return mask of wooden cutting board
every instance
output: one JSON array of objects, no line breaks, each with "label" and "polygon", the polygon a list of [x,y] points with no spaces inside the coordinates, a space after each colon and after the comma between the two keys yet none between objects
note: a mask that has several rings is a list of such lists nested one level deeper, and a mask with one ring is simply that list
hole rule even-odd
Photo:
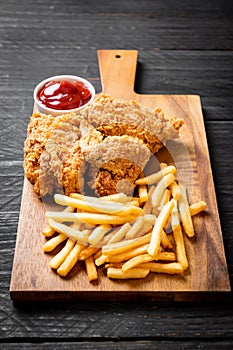
[{"label": "wooden cutting board", "polygon": [[185,239],[190,267],[184,276],[174,276],[162,274],[150,274],[146,279],[138,280],[109,280],[105,275],[104,270],[100,270],[100,277],[98,283],[89,283],[83,265],[79,264],[71,271],[67,278],[61,278],[47,266],[52,255],[43,253],[42,249],[45,239],[41,232],[46,223],[45,218],[45,208],[43,204],[36,196],[30,183],[25,179],[24,184],[11,282],[10,289],[10,294],[13,300],[83,299],[97,300],[130,300],[134,299],[191,300],[209,299],[229,295],[230,287],[215,193],[201,106],[200,97],[195,95],[141,95],[134,92],[134,85],[137,61],[137,51],[119,50],[99,50],[98,57],[103,92],[118,98],[133,99],[150,108],[158,106],[162,108],[165,114],[169,116],[176,115],[184,119],[184,124],[181,130],[181,137],[191,163],[192,171],[191,179],[188,185],[189,195],[191,203],[201,199],[207,202],[207,209],[206,213],[194,217],[194,221],[196,236],[192,239]]}]

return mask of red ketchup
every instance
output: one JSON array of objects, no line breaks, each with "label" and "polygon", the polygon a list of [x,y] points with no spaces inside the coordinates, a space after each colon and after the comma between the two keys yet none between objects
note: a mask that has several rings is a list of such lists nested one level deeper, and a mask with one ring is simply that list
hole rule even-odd
[{"label": "red ketchup", "polygon": [[91,98],[91,93],[87,87],[83,82],[76,81],[72,82],[66,81],[49,81],[41,89],[38,94],[38,98],[42,104],[49,108],[53,109],[62,110],[68,110],[80,107],[86,104]]}]

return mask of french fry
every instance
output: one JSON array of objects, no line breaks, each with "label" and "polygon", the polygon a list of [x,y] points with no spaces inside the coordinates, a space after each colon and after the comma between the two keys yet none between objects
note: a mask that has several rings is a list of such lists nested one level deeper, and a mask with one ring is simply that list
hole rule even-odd
[{"label": "french fry", "polygon": [[167,174],[169,175],[165,175],[158,183],[153,193],[151,199],[152,197],[152,206],[154,207],[158,207],[161,201],[164,194],[165,190],[170,184],[170,183],[174,181],[175,178],[173,174]]},{"label": "french fry", "polygon": [[[100,266],[104,264],[107,260],[107,256],[103,254],[102,254],[97,258],[96,257],[95,262],[96,266]],[[100,251],[101,253],[101,250]]]},{"label": "french fry", "polygon": [[126,195],[123,193],[119,193],[106,196],[101,197],[97,197],[85,196],[81,194],[77,193],[71,193],[70,196],[72,198],[80,199],[87,202],[95,202],[101,200],[111,201],[116,202],[122,202],[120,203],[128,202],[132,199]]},{"label": "french fry", "polygon": [[42,233],[45,237],[49,237],[53,236],[56,231],[53,229],[48,225],[47,227],[43,229]]},{"label": "french fry", "polygon": [[102,249],[103,254],[108,255],[112,255],[124,252],[125,251],[129,250],[138,246],[149,243],[151,238],[151,234],[149,233],[144,236],[137,238],[129,240],[123,241],[116,243],[108,244],[103,246]]},{"label": "french fry", "polygon": [[123,264],[124,263],[107,263],[107,265],[106,263],[104,267],[107,269],[110,268],[121,269]]},{"label": "french fry", "polygon": [[98,273],[95,265],[94,260],[92,256],[91,256],[85,260],[85,264],[88,277],[89,281],[91,282],[98,279]]},{"label": "french fry", "polygon": [[135,184],[138,185],[148,185],[153,184],[159,181],[165,176],[169,174],[174,174],[176,173],[176,169],[172,164],[171,166],[167,166],[167,167],[159,171],[158,172],[143,178],[141,178],[135,181]]},{"label": "french fry", "polygon": [[161,165],[160,166],[161,170],[165,169],[168,165],[166,165],[168,164],[163,162],[159,164]]},{"label": "french fry", "polygon": [[110,238],[108,243],[115,243],[121,241],[125,236],[128,231],[131,227],[129,223],[128,222],[126,223],[118,230],[114,233],[114,235]]},{"label": "french fry", "polygon": [[147,262],[149,263],[144,263],[137,266],[137,268],[142,268],[149,269],[150,272],[162,273],[173,274],[183,274],[183,272],[184,272],[182,267],[179,263],[175,262],[168,263],[164,264],[165,263],[151,262]]},{"label": "french fry", "polygon": [[83,210],[84,211],[111,214],[122,216],[133,215],[139,215],[140,213],[140,208],[137,207],[130,204],[128,204],[117,202],[110,202],[100,199],[95,199],[94,197],[88,201],[85,201],[81,199],[76,198],[72,198],[68,196],[60,194],[55,194],[54,197],[55,202],[60,205],[66,205]]},{"label": "french fry", "polygon": [[141,264],[144,263],[150,262],[154,260],[154,257],[148,254],[142,254],[144,255],[140,255],[133,258],[124,263],[122,267],[122,271],[125,272],[131,269],[136,267]]},{"label": "french fry", "polygon": [[178,200],[179,196],[179,186],[175,180],[169,185],[169,189],[171,190],[172,197],[176,200]]},{"label": "french fry", "polygon": [[166,249],[171,250],[173,247],[165,231],[163,230],[162,229],[161,244],[164,249]]},{"label": "french fry", "polygon": [[100,250],[100,247],[93,246],[89,246],[87,247],[80,252],[79,260],[85,260]]},{"label": "french fry", "polygon": [[[108,278],[118,279],[145,278],[150,272],[173,274],[182,274],[188,267],[188,261],[185,249],[184,239],[181,227],[181,222],[185,232],[190,238],[195,234],[191,217],[206,209],[206,204],[203,200],[189,206],[185,187],[175,180],[176,167],[161,162],[160,166],[161,170],[154,174],[139,179],[135,182],[138,187],[138,197],[129,197],[123,193],[118,193],[100,198],[85,196],[78,193],[73,193],[68,196],[58,194],[54,195],[55,203],[68,206],[61,212],[47,212],[48,225],[43,231],[44,236],[52,238],[44,244],[43,251],[49,252],[56,248],[61,242],[66,241],[59,253],[52,258],[49,263],[50,267],[57,270],[58,275],[65,277],[79,260],[85,261],[87,275],[90,282],[98,279],[98,272],[97,267],[103,265],[107,270]],[[165,230],[169,224],[173,234],[176,253],[173,252],[173,246]],[[147,189],[147,185],[156,184],[151,186]],[[51,237],[57,232],[57,236]],[[64,224],[68,222],[72,225]]]},{"label": "french fry", "polygon": [[136,233],[135,238],[141,237],[148,233],[152,231],[153,224],[152,226],[150,223],[144,222],[143,227]]},{"label": "french fry", "polygon": [[177,207],[177,203],[175,202],[174,208],[172,210],[171,222],[174,238],[176,246],[177,261],[179,262],[183,269],[184,270],[186,270],[188,267],[188,262],[186,254],[184,242],[183,235],[180,224],[179,220],[179,216]]},{"label": "french fry", "polygon": [[114,255],[104,256],[106,257],[105,261],[108,262],[118,263],[126,261],[131,259],[139,255],[146,254],[147,252],[148,244],[144,244],[146,245],[143,245],[133,248],[122,253],[119,253]]},{"label": "french fry", "polygon": [[91,244],[95,246],[96,245],[101,241],[105,234],[111,230],[111,225],[99,225],[94,229],[88,238],[88,242]]},{"label": "french fry", "polygon": [[131,227],[126,234],[126,239],[131,239],[135,237],[138,232],[139,231],[141,230],[144,224],[144,221],[142,216],[139,216],[135,221]]},{"label": "french fry", "polygon": [[143,212],[141,213],[146,214],[150,214],[152,210],[152,204],[151,197],[155,189],[155,186],[151,186],[148,192],[148,199],[143,208]]},{"label": "french fry", "polygon": [[132,197],[131,201],[128,203],[130,204],[137,207],[140,207],[140,199],[135,197]]},{"label": "french fry", "polygon": [[151,214],[145,214],[147,215],[143,215],[143,219],[145,223],[150,223],[148,224],[154,225],[156,221],[157,217],[155,215]]},{"label": "french fry", "polygon": [[180,193],[178,201],[178,207],[181,219],[181,220],[184,230],[188,237],[193,237],[194,235],[194,229],[190,213],[188,201],[185,187],[183,185],[179,185],[180,189]]},{"label": "french fry", "polygon": [[108,278],[117,279],[132,279],[145,278],[149,273],[149,269],[143,268],[135,268],[125,272],[122,271],[122,269],[112,268],[111,267],[107,269],[107,274]]},{"label": "french fry", "polygon": [[193,204],[189,206],[190,215],[193,216],[200,213],[200,212],[205,210],[207,205],[206,202],[202,201],[200,201],[198,202]]},{"label": "french fry", "polygon": [[[51,237],[56,231],[48,225],[47,227],[43,229],[42,234],[46,237]],[[69,207],[67,207],[62,211],[65,212],[73,212],[73,208],[72,208],[68,206]]]},{"label": "french fry", "polygon": [[101,249],[99,250],[95,253],[94,254],[93,256],[94,260],[98,259],[102,254],[102,250]]},{"label": "french fry", "polygon": [[85,198],[85,196],[79,193],[70,193],[69,197],[70,196],[72,198],[74,198],[84,200]]},{"label": "french fry", "polygon": [[148,199],[148,193],[146,185],[139,185],[138,192],[140,200],[140,203],[143,203],[147,201]]},{"label": "french fry", "polygon": [[60,267],[58,268],[57,273],[61,276],[65,277],[71,270],[75,265],[77,263],[80,252],[84,249],[85,249],[85,246],[79,243],[76,243],[75,245]]},{"label": "french fry", "polygon": [[[132,249],[128,251],[119,254],[113,255],[105,256],[105,262],[109,262],[116,263],[124,262],[133,258],[136,256],[140,255],[145,254],[147,253],[148,243],[147,245],[143,245]],[[174,253],[172,252],[159,252],[155,258],[154,256],[154,260],[171,261],[175,261],[176,259],[176,257]]]},{"label": "french fry", "polygon": [[159,215],[154,226],[152,233],[152,235],[148,249],[148,254],[153,255],[151,256],[156,256],[159,251],[162,237],[162,232],[165,225],[173,208],[174,204],[174,199],[172,199],[164,206]]},{"label": "french fry", "polygon": [[68,255],[73,248],[75,244],[75,243],[73,240],[69,239],[66,242],[66,243],[62,250],[57,254],[50,260],[49,265],[51,268],[56,269],[61,265]]},{"label": "french fry", "polygon": [[171,197],[171,191],[169,189],[165,189],[165,190],[160,203],[158,207],[158,208],[161,212],[162,207],[168,202],[169,202],[169,201]]},{"label": "french fry", "polygon": [[159,252],[155,258],[156,261],[174,261],[172,262],[176,261],[176,256],[174,252],[169,252],[161,251],[163,252]]},{"label": "french fry", "polygon": [[118,193],[106,196],[101,197],[100,199],[108,201],[120,202],[123,203],[128,202],[132,199],[124,193],[120,192],[122,193]]},{"label": "french fry", "polygon": [[[122,216],[94,213],[72,213],[46,212],[46,218],[48,219],[52,219],[57,222],[81,222],[79,221],[93,225],[105,224],[116,225],[121,225],[127,222],[130,222],[136,219],[136,216]],[[141,214],[141,208],[138,208],[140,211]]]},{"label": "french fry", "polygon": [[52,238],[44,244],[42,248],[44,252],[50,252],[55,249],[58,245],[67,239],[67,236],[61,233],[60,234]]},{"label": "french fry", "polygon": [[72,240],[77,241],[83,244],[87,244],[88,240],[88,232],[87,230],[81,231],[75,229],[71,227],[57,222],[51,219],[49,219],[49,224],[55,231],[65,235],[67,238],[71,238]]}]

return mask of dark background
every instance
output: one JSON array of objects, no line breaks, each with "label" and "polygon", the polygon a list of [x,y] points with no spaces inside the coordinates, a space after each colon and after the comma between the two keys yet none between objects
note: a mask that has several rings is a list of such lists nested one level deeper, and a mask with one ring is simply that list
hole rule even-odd
[{"label": "dark background", "polygon": [[86,77],[92,81],[97,91],[101,91],[96,49],[137,49],[139,53],[135,90],[140,93],[179,94],[199,94],[201,98],[222,228],[227,261],[232,286],[233,276],[233,210],[232,206],[233,172],[233,2],[224,0],[183,0],[142,0],[94,1],[56,0],[52,1],[32,0],[0,0],[0,181],[0,333],[1,349],[116,349],[221,349],[233,348],[233,301],[209,303],[142,302],[138,303],[80,302],[13,304],[9,295],[9,287],[23,184],[23,143],[26,136],[26,130],[33,104],[32,92],[35,85],[48,76],[59,74],[74,74]]}]

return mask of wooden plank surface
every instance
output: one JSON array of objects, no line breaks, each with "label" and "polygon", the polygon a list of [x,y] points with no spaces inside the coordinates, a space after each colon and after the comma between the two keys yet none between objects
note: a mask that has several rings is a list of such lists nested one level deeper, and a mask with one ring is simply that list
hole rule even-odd
[{"label": "wooden plank surface", "polygon": [[199,96],[191,95],[143,95],[135,93],[133,89],[137,64],[137,51],[112,50],[100,50],[98,54],[103,91],[115,97],[127,99],[135,99],[144,105],[153,108],[159,105],[167,115],[177,115],[183,118],[185,122],[181,132],[181,138],[188,151],[193,172],[187,184],[191,202],[195,202],[200,198],[206,201],[208,209],[206,214],[194,219],[196,234],[196,238],[192,241],[186,240],[188,255],[190,262],[190,272],[183,277],[160,275],[155,277],[151,275],[143,281],[110,281],[101,269],[99,284],[90,284],[83,269],[80,265],[74,268],[67,279],[60,278],[48,268],[48,262],[51,257],[43,253],[41,248],[45,239],[40,233],[45,223],[44,215],[45,211],[44,205],[36,197],[30,184],[25,179],[23,194],[11,283],[11,295],[13,299],[18,300],[56,299],[63,298],[124,299],[146,297],[154,299],[165,299],[186,300],[213,296],[213,293],[218,292],[214,297],[230,290],[219,219],[206,139],[201,107]]},{"label": "wooden plank surface", "polygon": [[[13,303],[9,294],[9,289],[23,184],[23,142],[26,136],[26,130],[33,103],[32,91],[34,86],[41,78],[61,73],[80,74],[91,79],[97,90],[102,91],[95,49],[106,48],[138,49],[139,53],[135,88],[138,93],[169,94],[199,94],[201,99],[220,216],[231,285],[233,281],[233,216],[232,197],[233,149],[232,145],[233,123],[233,34],[233,2],[228,0],[178,0],[145,0],[139,1],[131,0],[117,1],[101,0],[96,6],[96,0],[55,0],[47,2],[39,0],[2,0],[0,4],[0,71],[1,75],[0,94],[0,180],[1,184],[0,199],[1,210],[0,217],[0,347],[4,349],[26,348],[55,349],[109,348],[194,349],[231,349],[233,344],[233,302],[214,303],[134,302],[67,302]],[[59,35],[55,34],[55,28],[59,27]]]}]

